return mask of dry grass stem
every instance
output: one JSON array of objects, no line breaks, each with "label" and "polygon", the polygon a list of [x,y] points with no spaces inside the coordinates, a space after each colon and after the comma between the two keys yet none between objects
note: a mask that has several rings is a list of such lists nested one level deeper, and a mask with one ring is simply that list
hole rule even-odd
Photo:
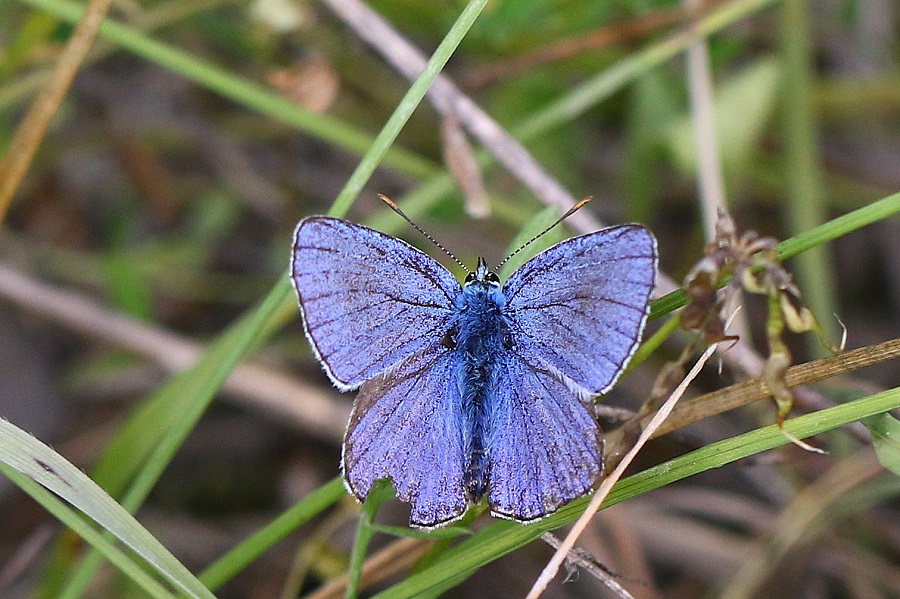
[{"label": "dry grass stem", "polygon": [[2,222],[17,191],[49,126],[95,38],[97,33],[111,6],[113,0],[90,0],[84,14],[59,58],[49,79],[16,131],[5,153],[0,159],[0,222]]},{"label": "dry grass stem", "polygon": [[[429,89],[428,96],[437,111],[446,116],[453,115],[508,171],[545,204],[558,207],[562,211],[568,210],[576,203],[576,199],[538,163],[522,145],[512,137],[466,95],[446,75],[439,75]],[[420,74],[426,63],[426,57],[369,7],[359,0],[323,0],[361,38],[371,45],[396,69],[407,79],[413,80]],[[580,211],[566,221],[577,230],[584,233],[600,229],[605,225],[586,211]]]}]

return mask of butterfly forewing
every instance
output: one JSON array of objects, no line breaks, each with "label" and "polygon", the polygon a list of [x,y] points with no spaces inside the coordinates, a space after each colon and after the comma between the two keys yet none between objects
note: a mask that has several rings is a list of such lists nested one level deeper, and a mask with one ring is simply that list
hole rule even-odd
[{"label": "butterfly forewing", "polygon": [[537,255],[510,276],[503,289],[507,299],[506,312],[511,322],[514,350],[525,362],[537,369],[548,369],[584,396],[602,393],[611,387],[636,348],[648,313],[649,296],[654,286],[656,267],[656,243],[649,231],[638,225],[622,225],[564,241]]},{"label": "butterfly forewing", "polygon": [[444,334],[447,323],[453,316],[452,298],[461,290],[459,284],[449,272],[429,256],[398,239],[342,220],[325,217],[312,217],[301,221],[295,232],[291,276],[298,295],[306,333],[320,361],[335,384],[344,389],[351,389],[431,345]]}]

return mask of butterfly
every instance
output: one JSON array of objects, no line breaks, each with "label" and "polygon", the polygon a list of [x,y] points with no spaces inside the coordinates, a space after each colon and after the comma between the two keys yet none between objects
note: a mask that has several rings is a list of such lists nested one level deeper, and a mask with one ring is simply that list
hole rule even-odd
[{"label": "butterfly", "polygon": [[362,502],[378,479],[391,479],[398,498],[411,504],[410,525],[428,530],[455,521],[485,497],[493,515],[522,522],[536,521],[590,491],[602,471],[602,434],[589,406],[592,399],[612,387],[635,351],[645,323],[656,272],[656,240],[646,228],[631,223],[564,240],[529,260],[502,283],[481,257],[462,284],[432,257],[399,239],[341,219],[314,215],[299,222],[294,235],[290,277],[298,296],[305,334],[327,375],[341,391],[359,390],[343,443],[341,468],[347,489]]}]

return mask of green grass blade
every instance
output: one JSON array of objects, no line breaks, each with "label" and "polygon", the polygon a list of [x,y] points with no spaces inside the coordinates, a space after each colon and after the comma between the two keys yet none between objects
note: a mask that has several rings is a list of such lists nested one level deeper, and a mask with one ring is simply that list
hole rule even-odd
[{"label": "green grass blade", "polygon": [[[171,583],[193,597],[213,598],[213,594],[129,513],[79,469],[42,442],[7,421],[0,419],[0,461],[62,498],[90,518],[141,556]],[[112,555],[120,566],[124,565],[120,556],[109,553],[109,547],[97,542],[98,532],[88,533],[94,544],[103,549],[107,556]],[[67,516],[65,521],[80,533],[86,532],[85,528],[77,525]],[[24,485],[26,491],[32,492],[36,499],[46,500],[46,496],[33,493],[35,489]],[[148,581],[146,576],[138,576],[136,582],[145,586]],[[135,569],[126,565],[124,569],[134,579]],[[55,515],[60,516],[59,510],[54,510]]]},{"label": "green grass blade", "polygon": [[[480,531],[473,537],[448,550],[435,564],[375,596],[379,599],[399,599],[446,591],[482,566],[539,538],[542,533],[572,522],[580,516],[590,498],[585,497],[566,506],[547,518],[528,525],[522,525],[510,522],[497,522]],[[728,464],[791,442],[773,425],[712,444],[626,478],[614,487],[603,507],[607,507],[698,473]],[[900,387],[874,395],[786,421],[785,429],[799,438],[804,438],[831,430],[849,423],[900,407]]]},{"label": "green grass blade", "polygon": [[[782,79],[780,87],[782,127],[781,137],[784,154],[785,195],[782,206],[790,232],[794,234],[812,229],[826,221],[825,195],[821,183],[822,174],[818,165],[818,142],[813,112],[812,79],[814,61],[807,0],[784,0],[781,7]],[[835,287],[834,276],[825,247],[815,247],[796,260],[796,278],[804,294],[804,301],[816,316],[828,339],[838,339],[837,325],[830,315],[836,313],[834,294]],[[825,350],[813,336],[809,336],[807,346],[813,355],[821,355]]]},{"label": "green grass blade", "polygon": [[[352,153],[362,154],[373,144],[372,136],[332,117],[307,110],[256,83],[237,76],[198,57],[160,42],[134,29],[107,19],[98,31],[100,37],[190,80],[215,93],[289,125],[305,133],[331,143]],[[393,149],[385,154],[383,164],[414,177],[433,176],[438,170],[435,164],[410,152],[399,149]],[[69,0],[19,0],[26,4],[54,15],[72,24],[78,23],[83,13],[83,6]]]},{"label": "green grass blade", "polygon": [[338,477],[333,479],[304,498],[267,525],[236,546],[204,570],[198,577],[209,589],[216,590],[249,565],[263,553],[308,521],[346,496],[342,479]]},{"label": "green grass blade", "polygon": [[89,525],[78,513],[52,493],[26,476],[0,462],[0,471],[8,477],[22,490],[30,496],[50,513],[118,568],[150,596],[159,599],[174,599],[174,595],[151,576],[132,557],[121,550],[107,537],[111,535],[101,533]]},{"label": "green grass blade", "polygon": [[778,247],[779,257],[783,259],[788,259],[809,249],[823,244],[870,224],[900,213],[900,192],[898,192],[803,232],[781,242]]},{"label": "green grass blade", "polygon": [[412,84],[348,181],[335,201],[329,214],[334,215],[344,215],[376,168],[382,161],[387,151],[425,95],[431,84],[445,65],[487,2],[487,0],[470,0],[441,43],[427,62],[422,72]]},{"label": "green grass blade", "polygon": [[[881,199],[781,242],[777,247],[780,259],[787,259],[811,248],[816,247],[863,227],[900,213],[900,192]],[[650,320],[666,314],[685,305],[688,297],[679,289],[653,301],[651,305]]]},{"label": "green grass blade", "polygon": [[[122,508],[134,512],[143,502],[163,471],[204,412],[218,389],[238,362],[257,341],[261,331],[267,330],[267,323],[289,295],[290,289],[285,277],[285,281],[278,283],[258,308],[235,323],[212,343],[194,367],[170,380],[151,401],[142,406],[106,447],[95,476],[102,485],[107,475],[121,485],[134,475],[134,469],[140,467],[134,480],[121,501]],[[63,589],[48,589],[48,594],[66,597],[79,597],[103,558],[98,553],[90,553],[79,565]],[[143,461],[134,460],[121,464],[115,460],[132,451],[146,457]],[[144,425],[151,432],[134,438],[128,435],[139,432]],[[154,416],[162,418],[162,425],[152,420]]]},{"label": "green grass blade", "polygon": [[885,468],[900,476],[900,421],[889,414],[885,413],[868,418],[864,422],[872,434],[874,447],[879,460]]}]

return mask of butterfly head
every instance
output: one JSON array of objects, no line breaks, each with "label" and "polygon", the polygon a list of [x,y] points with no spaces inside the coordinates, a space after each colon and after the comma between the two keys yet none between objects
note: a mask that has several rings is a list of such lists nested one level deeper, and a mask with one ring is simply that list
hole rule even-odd
[{"label": "butterfly head", "polygon": [[475,283],[479,283],[483,286],[500,288],[500,280],[497,274],[488,268],[485,259],[479,256],[477,266],[474,272],[470,272],[465,279],[465,286]]}]

